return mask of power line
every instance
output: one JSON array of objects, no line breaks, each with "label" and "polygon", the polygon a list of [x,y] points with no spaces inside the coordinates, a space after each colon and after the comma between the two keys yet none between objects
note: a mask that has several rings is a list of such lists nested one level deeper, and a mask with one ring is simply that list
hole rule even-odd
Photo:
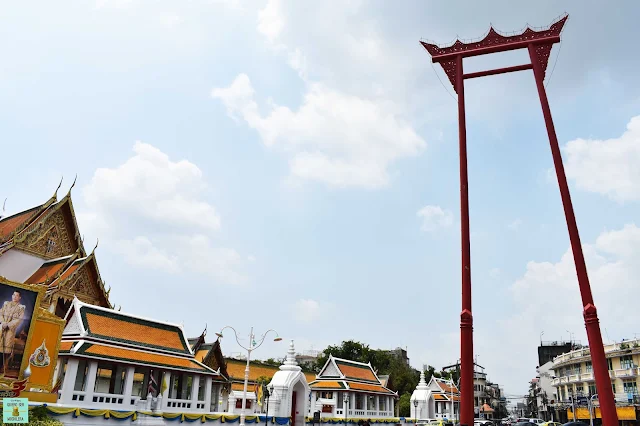
[{"label": "power line", "polygon": [[447,88],[443,83],[440,77],[433,64],[433,62],[431,62],[432,67],[436,75],[442,86],[452,99],[457,102],[457,99],[451,94]]},{"label": "power line", "polygon": [[556,56],[555,61],[548,79],[547,80],[547,84],[546,82],[545,88],[548,88],[554,71],[560,54],[562,45],[562,42],[560,42],[559,45],[558,53]]}]

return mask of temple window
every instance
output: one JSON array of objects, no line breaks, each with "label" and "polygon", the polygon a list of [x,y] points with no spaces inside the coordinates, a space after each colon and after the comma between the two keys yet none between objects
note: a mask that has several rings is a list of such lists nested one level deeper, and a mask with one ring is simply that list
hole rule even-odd
[{"label": "temple window", "polygon": [[373,395],[369,395],[367,399],[367,410],[375,410],[375,396]]},{"label": "temple window", "polygon": [[329,391],[330,392],[325,391],[323,392],[321,392],[321,398],[326,399],[333,399],[333,392]]},{"label": "temple window", "polygon": [[[242,409],[242,398],[236,400],[236,409]],[[245,409],[251,409],[251,406],[252,400],[247,399],[245,403]]]},{"label": "temple window", "polygon": [[86,384],[88,372],[88,362],[85,360],[80,360],[78,367],[74,387],[74,391],[85,391]]},{"label": "temple window", "polygon": [[338,409],[342,409],[343,407],[343,397],[348,393],[344,392],[337,392],[337,407]]},{"label": "temple window", "polygon": [[364,408],[364,395],[362,394],[355,394],[356,398],[356,405],[355,409],[358,410],[363,410]]},{"label": "temple window", "polygon": [[175,399],[191,399],[191,393],[193,380],[193,376],[189,374],[176,372],[171,374],[170,394],[170,398]]},{"label": "temple window", "polygon": [[98,362],[98,369],[95,383],[94,392],[99,393],[118,394],[122,394],[124,390],[124,386],[126,379],[126,367],[124,366],[109,362]]},{"label": "temple window", "polygon": [[49,253],[53,251],[55,247],[56,243],[55,242],[52,238],[50,238],[47,240],[46,247],[46,253]]},{"label": "temple window", "polygon": [[218,410],[219,391],[219,387],[215,382],[212,386],[211,397],[211,402],[210,411],[213,412],[217,412]]},{"label": "temple window", "polygon": [[148,376],[150,372],[150,368],[140,367],[136,367],[134,372],[132,392],[132,396],[137,396],[142,398],[146,397],[147,393],[148,381]]},{"label": "temple window", "polygon": [[204,401],[205,399],[205,387],[206,377],[204,376],[200,376],[200,379],[198,389],[198,401]]},{"label": "temple window", "polygon": [[386,401],[387,397],[385,396],[381,396],[379,399],[379,406],[380,404],[379,410],[382,411],[386,411]]}]

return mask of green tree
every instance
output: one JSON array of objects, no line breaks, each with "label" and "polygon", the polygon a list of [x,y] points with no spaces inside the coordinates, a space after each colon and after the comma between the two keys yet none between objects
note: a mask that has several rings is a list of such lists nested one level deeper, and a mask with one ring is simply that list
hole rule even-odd
[{"label": "green tree", "polygon": [[[314,371],[319,372],[326,362],[330,354],[335,357],[342,358],[365,363],[370,363],[378,375],[390,375],[390,380],[388,386],[391,390],[396,391],[400,397],[408,401],[419,380],[419,371],[407,365],[400,359],[388,351],[371,349],[367,345],[356,341],[351,340],[344,341],[339,345],[329,346],[323,351],[323,355],[316,360]],[[433,374],[438,374],[432,366],[427,373],[429,374],[429,380]],[[407,410],[405,415],[410,415]]]},{"label": "green tree", "polygon": [[410,399],[412,394],[406,393],[399,397],[398,406],[399,416],[402,417],[409,417],[410,415],[410,411],[411,403]]}]

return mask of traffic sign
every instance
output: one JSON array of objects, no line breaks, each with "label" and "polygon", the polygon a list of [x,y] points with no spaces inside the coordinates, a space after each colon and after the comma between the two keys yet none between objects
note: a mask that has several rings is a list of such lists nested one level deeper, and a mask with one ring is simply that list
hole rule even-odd
[{"label": "traffic sign", "polygon": [[4,398],[2,402],[3,402],[3,423],[7,424],[14,423],[28,423],[28,398]]}]

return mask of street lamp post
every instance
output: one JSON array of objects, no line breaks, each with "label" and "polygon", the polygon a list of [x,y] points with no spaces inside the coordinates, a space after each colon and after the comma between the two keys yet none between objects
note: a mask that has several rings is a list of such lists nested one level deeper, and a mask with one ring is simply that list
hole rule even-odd
[{"label": "street lamp post", "polygon": [[343,400],[344,404],[345,423],[346,423],[348,417],[349,401],[350,400],[348,392],[344,392]]},{"label": "street lamp post", "polygon": [[247,351],[247,360],[245,369],[243,393],[242,404],[242,410],[240,416],[240,426],[245,426],[245,414],[247,393],[250,365],[251,353],[262,345],[269,332],[274,332],[276,336],[273,341],[281,341],[282,339],[275,330],[271,329],[267,330],[256,342],[255,335],[252,326],[249,336],[249,343],[247,347],[241,344],[236,330],[230,326],[224,326],[220,332],[215,334],[220,338],[224,337],[222,333],[227,328],[233,330],[238,345]]},{"label": "street lamp post", "polygon": [[413,403],[414,405],[414,423],[417,423],[418,413],[417,414],[417,409],[419,402],[417,399],[414,399]]},{"label": "street lamp post", "polygon": [[268,423],[268,419],[269,399],[272,394],[273,394],[274,388],[273,383],[271,386],[267,387],[265,386],[266,409],[265,422],[266,425]]}]

